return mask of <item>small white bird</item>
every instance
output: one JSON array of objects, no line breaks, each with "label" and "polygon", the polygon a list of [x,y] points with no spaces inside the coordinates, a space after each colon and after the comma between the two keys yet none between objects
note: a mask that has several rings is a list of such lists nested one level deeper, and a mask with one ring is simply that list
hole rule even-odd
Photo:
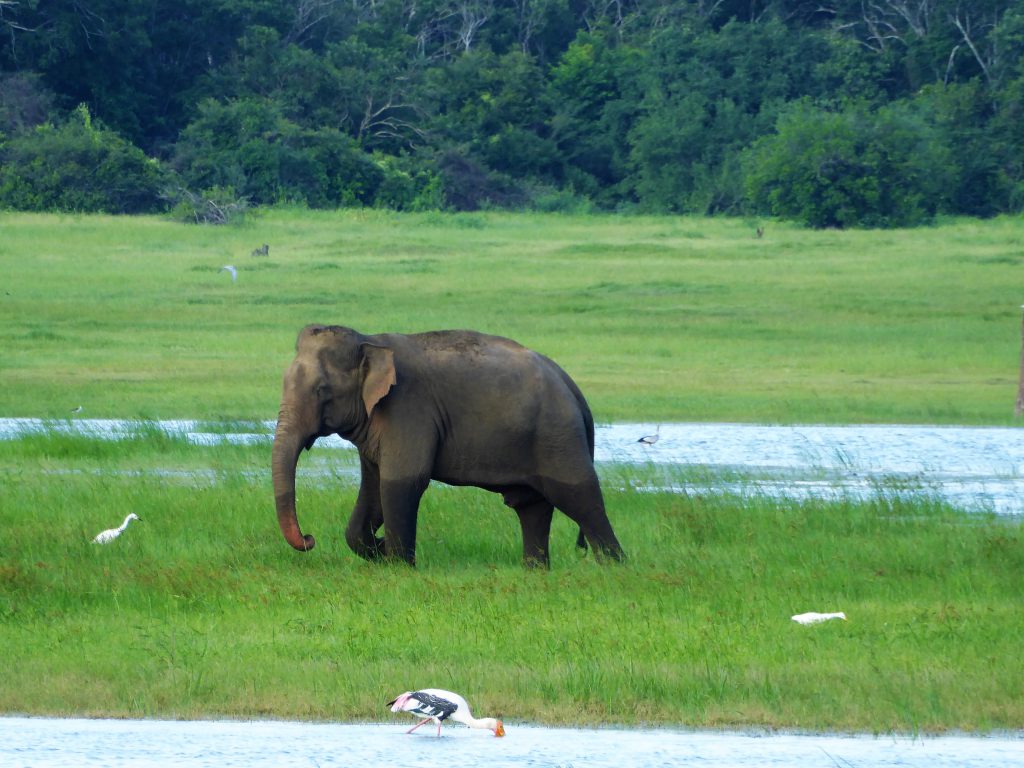
[{"label": "small white bird", "polygon": [[134,513],[130,513],[119,527],[102,531],[93,539],[93,543],[101,544],[105,544],[110,542],[117,538],[128,526],[131,521],[141,519]]},{"label": "small white bird", "polygon": [[792,616],[792,620],[803,625],[809,625],[835,619],[847,620],[844,612],[823,613],[813,612],[808,612]]},{"label": "small white bird", "polygon": [[437,722],[438,736],[441,736],[441,722],[448,719],[463,723],[471,728],[486,729],[493,731],[496,737],[503,737],[505,733],[502,720],[492,718],[474,718],[467,703],[463,697],[455,693],[439,689],[423,689],[404,693],[388,703],[392,712],[407,711],[423,719],[405,733],[411,733],[427,722]]},{"label": "small white bird", "polygon": [[659,440],[660,434],[660,425],[657,426],[656,431],[653,435],[646,435],[638,439],[637,442],[642,444],[649,445],[654,445]]},{"label": "small white bird", "polygon": [[235,266],[230,265],[226,265],[222,267],[217,271],[227,271],[231,276],[232,281],[235,282],[237,279],[237,270]]}]

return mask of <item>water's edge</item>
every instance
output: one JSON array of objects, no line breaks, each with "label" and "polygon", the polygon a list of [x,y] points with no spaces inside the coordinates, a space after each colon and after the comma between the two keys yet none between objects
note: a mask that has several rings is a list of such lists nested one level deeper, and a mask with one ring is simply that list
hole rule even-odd
[{"label": "water's edge", "polygon": [[[667,490],[682,493],[725,493],[799,499],[815,498],[834,499],[933,495],[961,509],[1024,516],[1024,430],[1007,427],[973,427],[909,425],[781,426],[741,424],[682,423],[668,424],[635,423],[600,425],[595,429],[595,460],[602,467],[639,466],[649,469],[627,483],[637,490]],[[55,420],[2,418],[0,422],[0,439],[13,439],[26,434],[76,435],[99,439],[124,439],[157,431],[199,446],[269,444],[273,439],[274,421],[222,425],[192,420],[150,422],[80,419]],[[336,436],[318,439],[317,448],[345,450],[353,446]],[[682,480],[670,470],[682,467],[693,470]],[[653,445],[638,441],[644,435],[658,435]]]},{"label": "water's edge", "polygon": [[510,723],[505,738],[454,726],[445,728],[441,739],[431,734],[404,734],[408,723],[346,725],[265,720],[231,721],[94,720],[0,717],[0,763],[38,767],[63,765],[148,766],[178,765],[257,768],[264,765],[365,765],[416,766],[442,764],[487,768],[522,766],[557,768],[568,766],[672,766],[694,761],[706,766],[800,766],[871,765],[924,767],[1009,765],[1019,758],[1024,733],[1001,736],[879,736],[683,730],[679,729],[548,728]]}]

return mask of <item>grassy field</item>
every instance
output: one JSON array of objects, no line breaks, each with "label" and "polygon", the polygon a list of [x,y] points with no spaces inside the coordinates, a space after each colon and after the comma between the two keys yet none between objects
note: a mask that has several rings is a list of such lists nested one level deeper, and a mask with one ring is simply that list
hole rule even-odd
[{"label": "grassy field", "polygon": [[[411,687],[443,686],[466,694],[480,713],[501,713],[511,722],[748,726],[875,732],[1024,729],[1024,667],[1019,663],[1024,537],[1019,522],[960,512],[929,500],[795,504],[714,494],[681,495],[620,490],[644,468],[604,468],[609,514],[630,561],[604,569],[573,551],[573,526],[556,515],[550,572],[524,571],[518,522],[496,496],[472,489],[431,488],[420,511],[418,569],[363,563],[345,548],[342,530],[355,498],[352,454],[315,450],[301,460],[298,494],[303,527],[317,536],[317,550],[301,556],[284,545],[275,521],[266,446],[200,448],[145,428],[136,438],[116,443],[48,434],[0,442],[0,652],[7,661],[0,683],[0,712],[161,717],[261,716],[339,720],[389,719],[382,702]],[[0,214],[0,415],[64,419],[80,404],[83,417],[273,420],[297,330],[308,322],[339,322],[367,331],[470,327],[514,337],[556,358],[581,382],[599,421],[922,422],[1011,425],[1020,352],[1022,220],[958,221],[914,232],[809,232],[771,223],[760,240],[752,223],[738,220],[274,211],[227,229],[186,226],[155,219]],[[800,628],[788,616],[807,610],[845,610],[851,621]],[[89,539],[133,511],[143,518],[112,546],[97,547]],[[238,282],[217,269],[226,263],[238,267]],[[269,257],[249,255],[267,242]]]},{"label": "grassy field", "polygon": [[[340,471],[352,458],[322,450],[324,474],[300,479],[304,525],[318,536],[319,547],[305,556],[286,548],[276,528],[263,449],[191,448],[177,441],[143,436],[124,445],[52,437],[0,443],[0,527],[6,535],[0,574],[0,653],[8,662],[0,683],[0,711],[141,717],[265,716],[348,721],[389,718],[382,702],[409,687],[443,686],[468,694],[478,709],[518,722],[745,726],[886,732],[1007,729],[1024,725],[1024,674],[1019,651],[1024,536],[1020,524],[954,511],[924,500],[908,503],[781,504],[762,499],[629,492],[607,483],[611,517],[631,559],[625,566],[601,567],[574,552],[572,525],[556,516],[551,572],[528,572],[521,567],[518,522],[494,495],[470,489],[433,488],[420,511],[419,568],[364,563],[346,550],[341,532],[357,488]],[[89,539],[132,509],[141,516],[115,544],[99,548]],[[801,628],[788,616],[806,610],[845,610],[851,620]]]},{"label": "grassy field", "polygon": [[[270,419],[276,417],[281,375],[290,359],[298,329],[310,322],[339,323],[369,332],[469,327],[512,337],[555,358],[579,381],[599,421],[656,420],[779,422],[1011,424],[1020,354],[1020,269],[1024,259],[1024,221],[1018,218],[981,222],[964,220],[912,231],[816,232],[770,223],[759,240],[753,223],[740,220],[515,214],[405,215],[379,211],[311,212],[276,211],[254,217],[239,227],[199,227],[150,218],[83,217],[0,213],[0,261],[4,282],[0,305],[0,415],[60,417],[82,404],[84,417]],[[238,267],[237,283],[218,269],[227,263]],[[263,242],[271,246],[266,258],[249,255]]]}]

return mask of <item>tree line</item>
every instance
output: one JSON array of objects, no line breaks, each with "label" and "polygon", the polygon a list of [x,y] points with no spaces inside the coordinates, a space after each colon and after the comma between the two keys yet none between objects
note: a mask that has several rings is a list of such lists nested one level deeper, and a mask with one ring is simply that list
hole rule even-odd
[{"label": "tree line", "polygon": [[989,216],[1024,209],[1024,0],[306,0],[0,0],[0,208],[142,213],[170,209],[186,217],[212,221],[246,205],[299,204],[319,208],[360,205],[409,210],[497,207],[781,216],[819,227],[916,225],[943,213]]}]

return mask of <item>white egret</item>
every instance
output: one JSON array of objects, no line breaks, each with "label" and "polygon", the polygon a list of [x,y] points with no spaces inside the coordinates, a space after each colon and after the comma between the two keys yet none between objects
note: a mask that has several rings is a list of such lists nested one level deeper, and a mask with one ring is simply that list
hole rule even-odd
[{"label": "white egret", "polygon": [[230,265],[226,265],[222,267],[217,271],[227,271],[231,276],[232,281],[235,282],[237,279],[237,270],[235,266]]},{"label": "white egret", "polygon": [[821,613],[815,612],[807,612],[801,614],[795,615],[791,617],[792,620],[803,625],[808,625],[822,622],[834,619],[846,620],[846,616],[844,612]]},{"label": "white egret", "polygon": [[93,539],[93,543],[102,544],[109,543],[121,535],[132,520],[141,520],[135,513],[130,513],[119,527],[102,531]]}]

